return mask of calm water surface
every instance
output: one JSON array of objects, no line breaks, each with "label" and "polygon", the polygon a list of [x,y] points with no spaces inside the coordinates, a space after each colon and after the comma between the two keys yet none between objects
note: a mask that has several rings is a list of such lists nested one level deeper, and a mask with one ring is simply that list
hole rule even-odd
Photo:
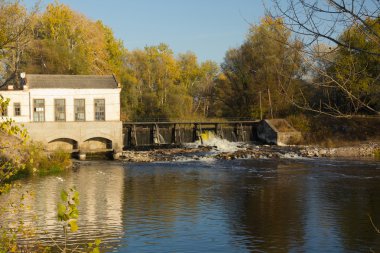
[{"label": "calm water surface", "polygon": [[[33,190],[35,197],[27,203],[32,209],[21,214],[27,221],[37,214],[35,222],[59,240],[62,233],[56,218],[56,207],[61,189],[75,186],[80,194],[80,205],[79,232],[70,235],[70,244],[77,245],[99,237],[102,241],[103,252],[368,252],[372,249],[376,252],[380,252],[380,234],[376,234],[367,215],[370,214],[375,222],[380,226],[380,161],[343,161],[327,160],[274,160],[197,161],[142,164],[124,164],[109,162],[88,162],[82,165],[78,171],[63,175],[27,180],[22,190]],[[39,241],[50,241],[42,233]]]}]

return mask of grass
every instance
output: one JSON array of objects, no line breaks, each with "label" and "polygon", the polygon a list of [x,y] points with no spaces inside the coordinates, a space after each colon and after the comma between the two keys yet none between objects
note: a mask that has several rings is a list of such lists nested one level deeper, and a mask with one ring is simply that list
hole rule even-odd
[{"label": "grass", "polygon": [[374,155],[375,158],[380,159],[380,149],[376,149],[378,150],[375,150]]}]

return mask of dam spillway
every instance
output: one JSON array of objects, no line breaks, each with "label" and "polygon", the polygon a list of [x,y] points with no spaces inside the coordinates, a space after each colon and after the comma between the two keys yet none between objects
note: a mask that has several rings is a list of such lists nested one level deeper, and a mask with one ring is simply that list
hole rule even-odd
[{"label": "dam spillway", "polygon": [[202,141],[202,134],[209,132],[223,139],[233,142],[252,142],[257,140],[257,127],[260,121],[256,120],[251,120],[247,121],[198,121],[176,122],[123,122],[124,148],[128,149],[129,148],[160,145],[179,145],[184,143],[188,143],[200,140]]}]

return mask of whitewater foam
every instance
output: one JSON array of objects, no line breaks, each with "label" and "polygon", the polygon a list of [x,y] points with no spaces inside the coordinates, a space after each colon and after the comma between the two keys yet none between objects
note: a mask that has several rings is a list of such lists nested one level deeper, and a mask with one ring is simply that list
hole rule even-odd
[{"label": "whitewater foam", "polygon": [[199,146],[212,147],[212,151],[221,152],[235,152],[239,150],[246,148],[242,146],[245,144],[241,142],[231,142],[225,139],[222,139],[218,137],[211,134],[208,134],[207,138],[202,140],[203,141],[199,140],[193,143],[189,143],[185,144],[186,147],[191,148],[198,148]]}]

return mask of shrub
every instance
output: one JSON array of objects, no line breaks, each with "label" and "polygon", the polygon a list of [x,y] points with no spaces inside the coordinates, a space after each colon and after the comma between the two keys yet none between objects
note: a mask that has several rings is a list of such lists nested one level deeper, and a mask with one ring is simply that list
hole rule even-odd
[{"label": "shrub", "polygon": [[380,132],[377,130],[380,123],[380,118],[334,118],[321,115],[317,116],[298,114],[295,115],[291,115],[286,118],[293,127],[303,133],[304,140],[304,144],[315,144],[327,147],[337,147],[341,146],[352,145],[355,143],[360,143],[364,141],[380,141]]},{"label": "shrub", "polygon": [[45,151],[44,146],[40,143],[33,142],[29,144],[26,148],[30,155],[29,159],[26,163],[26,167],[28,174],[33,174],[44,175],[58,173],[63,171],[71,165],[70,154],[61,149],[53,150],[55,151],[49,152]]},{"label": "shrub", "polygon": [[289,123],[297,130],[303,133],[307,133],[310,132],[311,128],[311,123],[309,118],[303,114],[300,114],[296,115],[291,115],[286,118]]}]

